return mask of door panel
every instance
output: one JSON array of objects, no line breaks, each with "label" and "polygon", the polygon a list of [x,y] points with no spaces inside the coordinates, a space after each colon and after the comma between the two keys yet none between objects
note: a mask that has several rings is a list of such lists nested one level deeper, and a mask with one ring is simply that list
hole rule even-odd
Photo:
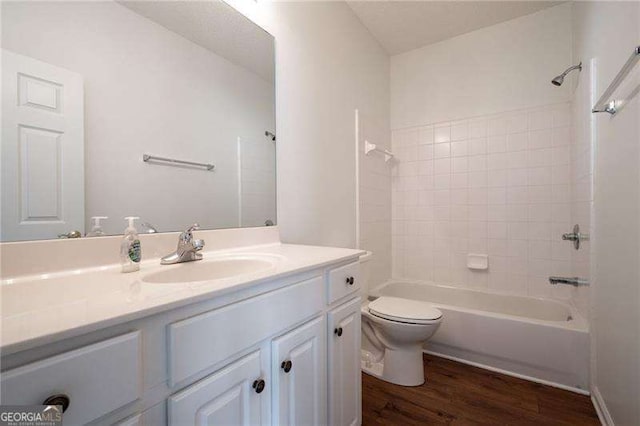
[{"label": "door panel", "polygon": [[359,425],[361,421],[361,375],[360,368],[361,322],[360,311],[361,301],[359,297],[330,311],[328,315],[328,342],[329,394],[329,424],[336,426]]},{"label": "door panel", "polygon": [[0,229],[0,241],[10,241],[55,238],[60,234],[75,230],[84,233],[84,134],[83,79],[79,74],[24,56],[2,50],[2,140],[1,144],[2,170],[2,221]]},{"label": "door panel", "polygon": [[260,350],[248,355],[169,398],[168,409],[169,425],[183,425],[187,424],[199,426],[209,425],[224,426],[245,426],[262,424],[261,412],[263,403],[269,403],[269,394],[267,385],[262,393],[257,393],[253,386],[254,382],[260,379],[268,380],[261,375],[261,369]]},{"label": "door panel", "polygon": [[274,369],[272,374],[275,406],[273,424],[280,425],[321,425],[326,424],[326,354],[324,317],[320,317],[274,340],[272,354]]}]

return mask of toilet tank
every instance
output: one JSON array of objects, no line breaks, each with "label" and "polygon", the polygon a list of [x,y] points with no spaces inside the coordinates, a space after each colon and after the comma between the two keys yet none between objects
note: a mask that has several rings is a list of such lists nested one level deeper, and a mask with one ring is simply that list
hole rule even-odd
[{"label": "toilet tank", "polygon": [[369,287],[371,276],[371,260],[374,254],[370,251],[368,251],[364,254],[359,257],[360,264],[361,284],[360,294],[363,301],[366,301],[369,294]]}]

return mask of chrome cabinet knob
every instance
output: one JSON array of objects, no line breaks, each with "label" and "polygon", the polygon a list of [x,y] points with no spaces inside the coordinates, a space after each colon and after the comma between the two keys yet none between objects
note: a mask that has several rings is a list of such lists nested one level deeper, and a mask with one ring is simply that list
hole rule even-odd
[{"label": "chrome cabinet knob", "polygon": [[334,335],[335,333],[338,337],[342,336],[343,332],[343,331],[342,327],[338,327],[334,329]]}]

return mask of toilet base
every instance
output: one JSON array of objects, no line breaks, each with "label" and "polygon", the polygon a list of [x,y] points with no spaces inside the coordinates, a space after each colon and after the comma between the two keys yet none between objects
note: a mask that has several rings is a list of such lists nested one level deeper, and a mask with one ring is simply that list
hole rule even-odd
[{"label": "toilet base", "polygon": [[408,350],[394,350],[386,349],[383,360],[379,362],[375,362],[371,361],[367,351],[362,351],[362,359],[361,364],[363,372],[388,382],[403,386],[419,386],[425,383],[424,367],[421,347]]},{"label": "toilet base", "polygon": [[361,352],[361,369],[364,373],[380,379],[383,379],[382,375],[384,366],[384,361],[375,362],[372,354],[368,351],[363,349]]}]

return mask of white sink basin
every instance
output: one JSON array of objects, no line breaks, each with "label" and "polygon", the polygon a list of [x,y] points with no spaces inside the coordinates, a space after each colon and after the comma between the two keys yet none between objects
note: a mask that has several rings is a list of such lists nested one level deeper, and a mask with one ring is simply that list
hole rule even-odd
[{"label": "white sink basin", "polygon": [[189,262],[183,263],[168,267],[164,270],[149,274],[142,278],[143,282],[160,284],[165,283],[181,283],[211,281],[265,271],[273,267],[274,263],[268,260],[253,258],[224,258]]}]

